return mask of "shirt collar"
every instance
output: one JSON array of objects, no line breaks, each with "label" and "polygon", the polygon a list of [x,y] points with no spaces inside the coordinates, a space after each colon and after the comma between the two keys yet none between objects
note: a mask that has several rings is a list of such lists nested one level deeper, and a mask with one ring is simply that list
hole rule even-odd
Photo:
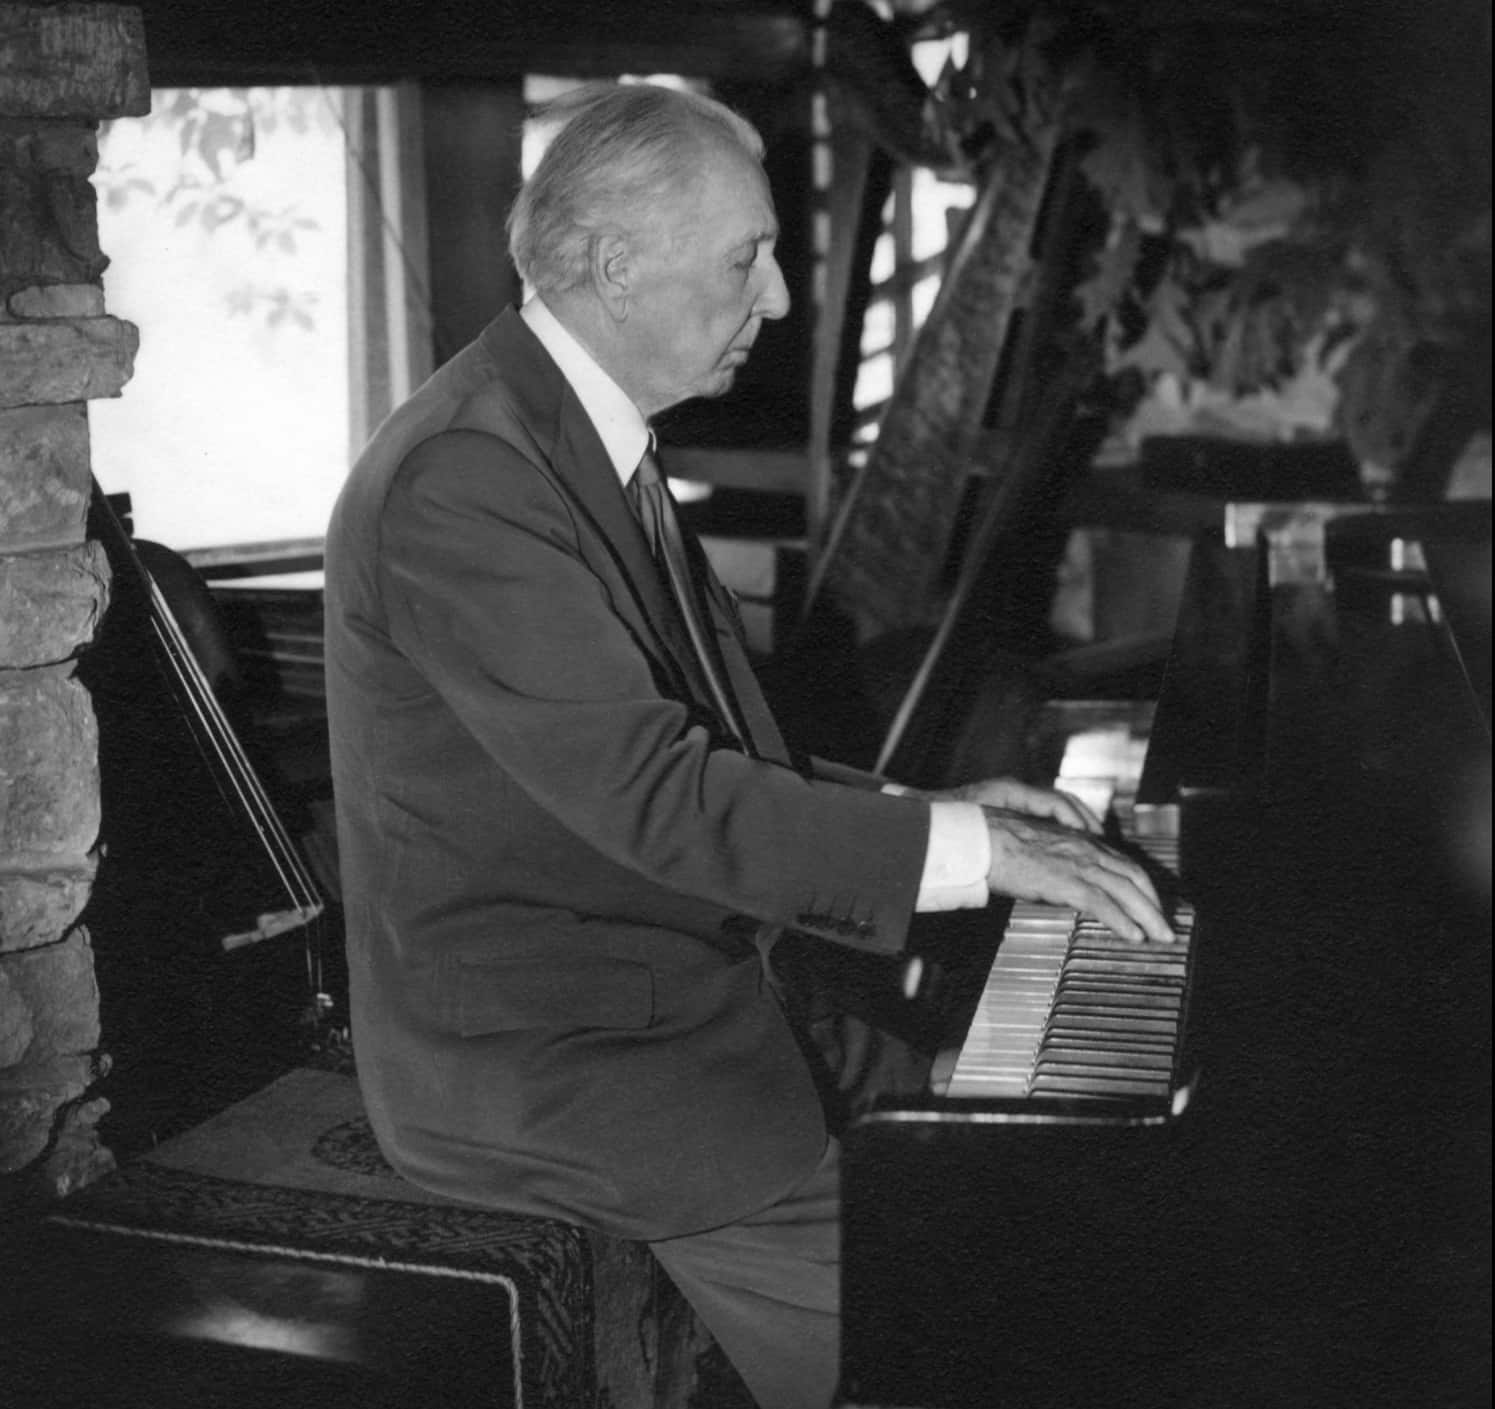
[{"label": "shirt collar", "polygon": [[651,430],[633,402],[554,315],[540,297],[533,297],[522,306],[521,316],[558,367],[593,424],[621,482],[626,485],[653,439]]}]

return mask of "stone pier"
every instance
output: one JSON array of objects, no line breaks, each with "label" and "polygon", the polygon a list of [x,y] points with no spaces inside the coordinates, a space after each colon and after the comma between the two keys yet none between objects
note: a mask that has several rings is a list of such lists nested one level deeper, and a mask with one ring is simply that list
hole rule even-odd
[{"label": "stone pier", "polygon": [[137,330],[105,313],[94,191],[98,121],[150,110],[143,23],[139,9],[108,4],[0,4],[0,1205],[19,1193],[62,1195],[111,1166],[95,1127],[106,1106],[91,1091],[109,1061],[100,1048],[99,999],[89,934],[80,922],[93,882],[100,809],[96,718],[88,692],[75,676],[78,657],[94,637],[108,600],[108,570],[103,551],[86,533],[91,481],[87,401],[119,394],[133,367]]}]

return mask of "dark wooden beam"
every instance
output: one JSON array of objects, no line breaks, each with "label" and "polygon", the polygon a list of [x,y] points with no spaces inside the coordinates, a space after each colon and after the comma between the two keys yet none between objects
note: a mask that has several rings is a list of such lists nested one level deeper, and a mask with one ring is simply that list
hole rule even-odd
[{"label": "dark wooden beam", "polygon": [[424,81],[510,79],[529,73],[591,77],[668,72],[700,77],[779,82],[809,66],[809,0],[555,0],[541,5],[519,0],[473,0],[433,6],[415,5],[406,0],[321,0],[317,3],[270,4],[267,0],[139,0],[145,21],[151,81],[158,86],[272,83],[354,83],[417,79]]}]

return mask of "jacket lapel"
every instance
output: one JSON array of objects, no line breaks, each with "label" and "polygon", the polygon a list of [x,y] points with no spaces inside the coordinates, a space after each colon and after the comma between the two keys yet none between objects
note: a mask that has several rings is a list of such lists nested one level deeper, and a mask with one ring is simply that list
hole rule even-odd
[{"label": "jacket lapel", "polygon": [[[506,421],[516,417],[534,442],[544,467],[578,511],[578,520],[591,531],[582,537],[581,548],[594,572],[612,589],[613,605],[662,672],[664,684],[717,732],[721,732],[708,686],[673,595],[660,574],[646,538],[594,426],[557,367],[515,311],[507,309],[482,335],[481,346],[506,392]],[[758,685],[739,634],[734,609],[696,542],[693,548],[729,676],[757,750],[764,758],[787,763],[787,751]],[[483,412],[484,394],[480,390],[467,404],[460,422],[477,429],[494,429]]]},{"label": "jacket lapel", "polygon": [[746,638],[735,601],[717,576],[700,542],[688,527],[682,526],[690,544],[698,579],[705,587],[705,595],[716,633],[720,656],[756,752],[765,760],[792,766],[790,753],[782,737],[751,664]]},{"label": "jacket lapel", "polygon": [[626,494],[592,424],[568,387],[564,393],[553,464],[586,520],[595,531],[596,541],[582,546],[590,554],[602,549],[612,573],[594,562],[604,580],[620,574],[626,585],[627,597],[615,599],[615,605],[656,657],[663,656],[672,677],[707,718],[715,719],[707,685],[674,598],[659,571],[642,528],[627,499]]},{"label": "jacket lapel", "polygon": [[600,578],[614,588],[613,605],[660,668],[670,692],[695,708],[702,719],[716,726],[710,693],[675,601],[661,574],[615,469],[588,415],[555,364],[515,311],[509,309],[484,335],[505,380],[516,392],[514,407],[536,440],[555,483],[577,508],[579,520],[593,531],[580,542],[584,554]]}]

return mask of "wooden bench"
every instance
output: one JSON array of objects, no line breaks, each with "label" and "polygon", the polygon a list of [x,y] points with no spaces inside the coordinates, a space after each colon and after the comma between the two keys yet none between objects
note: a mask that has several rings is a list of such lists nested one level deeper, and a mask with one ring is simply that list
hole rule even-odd
[{"label": "wooden bench", "polygon": [[643,1245],[607,1238],[563,1223],[491,1212],[434,1198],[398,1179],[379,1157],[348,1074],[298,1068],[251,1097],[58,1204],[9,1237],[0,1379],[16,1409],[62,1409],[66,1406],[255,1409],[346,1405],[364,1409],[489,1406],[493,1409],[751,1409],[751,1403],[712,1340]]}]

